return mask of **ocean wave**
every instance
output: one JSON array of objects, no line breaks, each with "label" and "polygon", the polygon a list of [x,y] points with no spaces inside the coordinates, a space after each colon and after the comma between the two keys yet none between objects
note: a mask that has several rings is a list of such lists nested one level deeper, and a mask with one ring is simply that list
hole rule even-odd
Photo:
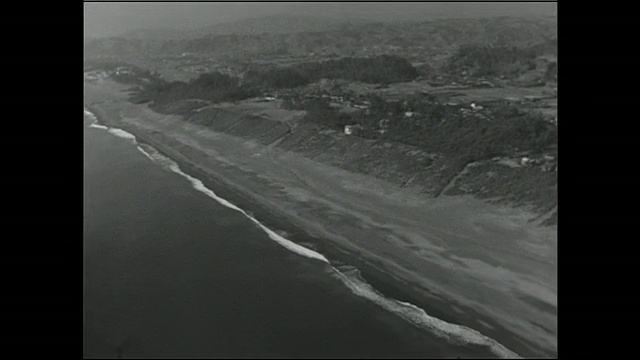
[{"label": "ocean wave", "polygon": [[105,126],[97,124],[94,123],[89,126],[91,128],[95,128],[99,129],[108,130],[109,128]]},{"label": "ocean wave", "polygon": [[137,146],[137,149],[142,153],[148,158],[153,161],[153,157],[142,148],[143,147]]},{"label": "ocean wave", "polygon": [[494,340],[473,329],[463,326],[449,323],[429,315],[422,309],[412,304],[386,297],[375,289],[363,279],[358,269],[352,266],[344,265],[332,266],[329,260],[321,254],[291,241],[265,226],[247,212],[223,198],[218,196],[204,185],[201,180],[195,178],[183,172],[175,161],[161,154],[151,146],[141,144],[138,149],[154,162],[166,170],[174,172],[189,180],[194,188],[208,196],[224,206],[242,213],[259,227],[273,240],[287,249],[299,255],[318,260],[329,265],[332,273],[354,294],[365,298],[386,310],[395,314],[418,327],[446,339],[450,342],[456,344],[475,345],[485,347],[501,358],[521,358],[520,356]]},{"label": "ocean wave", "polygon": [[109,128],[108,132],[118,137],[130,140],[134,141],[133,142],[133,143],[137,143],[136,141],[136,137],[133,135],[121,129],[115,128]]},{"label": "ocean wave", "polygon": [[86,109],[84,109],[84,115],[92,118],[95,118],[95,115],[90,111]]},{"label": "ocean wave", "polygon": [[163,168],[174,172],[189,180],[194,188],[215,200],[222,205],[241,213],[253,222],[259,227],[273,240],[282,246],[293,252],[306,257],[316,259],[322,261],[327,264],[330,262],[321,254],[297,244],[289,240],[265,226],[246,211],[242,209],[225,199],[218,196],[204,185],[202,181],[183,172],[179,167],[177,163],[161,154],[156,150],[146,145],[148,156],[155,162]]},{"label": "ocean wave", "polygon": [[91,120],[92,125],[97,123],[97,117],[90,111],[86,109],[84,109],[84,115]]},{"label": "ocean wave", "polygon": [[148,145],[144,144],[139,144],[138,146],[149,158],[153,162],[164,170],[173,172],[173,169],[178,165],[174,161],[162,155],[154,148]]},{"label": "ocean wave", "polygon": [[365,298],[385,309],[399,316],[418,327],[426,330],[438,336],[442,337],[455,344],[472,345],[480,346],[488,348],[492,353],[501,358],[521,358],[518,354],[508,349],[496,341],[488,337],[473,329],[463,326],[446,322],[440,319],[430,316],[422,309],[412,304],[394,299],[387,298],[376,290],[361,277],[359,270],[353,267],[340,267],[340,269],[334,268],[336,276],[355,294]]}]

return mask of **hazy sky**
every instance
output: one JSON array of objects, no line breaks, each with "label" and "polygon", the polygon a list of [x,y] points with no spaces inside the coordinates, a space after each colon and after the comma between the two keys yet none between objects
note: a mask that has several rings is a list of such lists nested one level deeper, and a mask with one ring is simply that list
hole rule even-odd
[{"label": "hazy sky", "polygon": [[97,3],[85,2],[85,37],[112,36],[139,29],[164,28],[194,28],[242,19],[281,14],[288,15],[323,16],[338,18],[347,18],[354,17],[381,21],[388,20],[424,20],[432,18],[544,14],[553,15],[556,8],[556,2],[543,3],[539,2],[451,3],[422,3],[388,2],[369,3],[365,2],[291,2],[287,3],[265,2],[244,3],[240,2],[214,3],[194,3],[183,1],[182,2],[144,3],[127,2]]}]

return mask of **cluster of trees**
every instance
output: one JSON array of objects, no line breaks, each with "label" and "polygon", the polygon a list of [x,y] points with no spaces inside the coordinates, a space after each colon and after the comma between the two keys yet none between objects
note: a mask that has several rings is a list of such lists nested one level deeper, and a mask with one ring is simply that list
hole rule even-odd
[{"label": "cluster of trees", "polygon": [[461,158],[468,162],[486,159],[496,156],[513,154],[515,149],[542,152],[557,143],[557,127],[549,123],[539,114],[522,111],[513,105],[503,104],[488,109],[482,117],[464,116],[457,107],[428,103],[420,107],[413,105],[420,115],[409,118],[395,118],[390,123],[390,127],[385,135],[395,140],[424,148],[430,151],[437,151],[456,158]]},{"label": "cluster of trees", "polygon": [[265,90],[292,88],[316,82],[322,79],[339,79],[369,83],[386,83],[408,81],[415,79],[419,75],[417,70],[405,58],[384,55],[370,58],[345,58],[320,62],[305,63],[288,67],[249,71],[245,76],[246,86],[253,86]]},{"label": "cluster of trees", "polygon": [[[524,111],[513,105],[497,104],[486,110],[485,117],[464,116],[459,107],[443,105],[422,100],[415,95],[398,102],[387,102],[375,95],[370,94],[367,99],[371,104],[368,110],[349,113],[344,113],[330,107],[327,99],[320,98],[295,104],[295,108],[307,111],[305,120],[341,131],[345,125],[360,124],[363,129],[357,136],[374,139],[385,139],[419,147],[431,152],[438,152],[465,163],[486,159],[496,156],[513,154],[515,149],[542,152],[557,144],[557,127],[547,122],[541,115]],[[384,132],[379,132],[381,120],[385,120]],[[413,114],[409,117],[404,115],[409,109]]]},{"label": "cluster of trees", "polygon": [[241,86],[237,78],[219,73],[212,73],[210,74],[204,74],[188,83],[184,82],[173,82],[168,84],[158,92],[155,98],[155,102],[164,103],[178,100],[189,99],[198,99],[205,100],[216,103],[217,102],[234,101],[249,98],[257,95],[255,91],[251,91],[251,89]]},{"label": "cluster of trees", "polygon": [[297,65],[289,67],[266,69],[248,71],[241,81],[237,77],[216,73],[203,74],[198,78],[187,83],[178,81],[168,83],[156,81],[145,85],[143,89],[137,94],[137,98],[153,99],[155,103],[167,103],[173,101],[187,99],[200,99],[212,102],[237,101],[257,96],[266,91],[292,88],[316,82],[322,79],[341,79],[370,82],[382,82],[405,81],[415,78],[417,74],[416,70],[406,59],[389,56],[381,56],[370,58],[348,58],[324,62],[317,62]]},{"label": "cluster of trees", "polygon": [[276,68],[268,70],[249,70],[244,76],[244,80],[248,86],[253,86],[268,91],[268,90],[292,88],[305,85],[311,83],[310,79],[306,78],[300,74],[298,70],[292,67],[286,67],[282,68]]},{"label": "cluster of trees", "polygon": [[512,46],[491,47],[478,45],[466,45],[460,47],[456,54],[449,60],[449,70],[453,72],[458,72],[467,71],[470,75],[477,76],[496,76],[517,77],[528,71],[536,68],[535,58],[539,55],[535,48],[523,48]]},{"label": "cluster of trees", "polygon": [[419,74],[409,61],[401,57],[386,55],[366,58],[352,58],[348,57],[337,60],[331,60],[320,63],[316,62],[297,65],[297,68],[302,76],[313,81],[317,81],[322,78],[331,79],[341,79],[371,83],[386,83],[408,81],[415,79]]},{"label": "cluster of trees", "polygon": [[209,101],[215,103],[220,102],[241,100],[257,96],[256,90],[249,87],[245,87],[241,86],[237,78],[219,73],[204,74],[189,82],[176,81],[172,82],[160,81],[149,82],[142,84],[135,95],[131,99],[145,99],[152,102],[152,106],[162,106],[176,101],[188,99],[197,99]]},{"label": "cluster of trees", "polygon": [[339,109],[330,106],[330,99],[321,97],[313,99],[300,99],[289,97],[282,102],[282,107],[288,110],[306,110],[304,121],[311,122],[336,130],[342,131],[346,125],[351,125],[358,124],[365,125],[365,131],[376,127],[371,122],[375,118],[360,111],[346,113],[339,111]]}]

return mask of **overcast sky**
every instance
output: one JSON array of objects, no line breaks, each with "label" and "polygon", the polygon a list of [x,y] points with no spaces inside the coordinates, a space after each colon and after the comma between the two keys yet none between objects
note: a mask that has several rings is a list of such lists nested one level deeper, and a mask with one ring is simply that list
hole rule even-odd
[{"label": "overcast sky", "polygon": [[189,29],[249,18],[274,15],[296,15],[341,18],[361,18],[379,21],[392,20],[407,20],[412,21],[436,18],[501,16],[506,15],[524,16],[529,15],[553,15],[556,8],[556,2],[543,3],[539,2],[452,3],[360,2],[334,2],[326,3],[316,2],[262,3],[258,2],[250,3],[235,2],[219,3],[193,3],[183,2],[145,3],[125,2],[103,3],[85,2],[85,37],[115,36],[132,30],[159,28],[174,28]]}]

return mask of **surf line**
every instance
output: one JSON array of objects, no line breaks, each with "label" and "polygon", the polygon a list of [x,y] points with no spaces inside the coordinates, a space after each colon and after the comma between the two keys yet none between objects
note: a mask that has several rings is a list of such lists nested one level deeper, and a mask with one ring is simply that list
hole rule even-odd
[{"label": "surf line", "polygon": [[331,265],[330,261],[322,254],[297,244],[287,239],[265,226],[244,210],[225,199],[220,197],[204,185],[202,181],[183,172],[175,161],[161,154],[154,148],[146,144],[138,144],[135,136],[123,130],[114,128],[107,128],[110,134],[132,141],[147,158],[164,169],[175,173],[183,177],[191,183],[193,188],[213,199],[222,205],[241,213],[259,227],[274,241],[288,250],[302,256],[320,261],[330,266],[336,277],[355,295],[365,298],[386,310],[392,312],[417,327],[428,331],[453,343],[481,346],[486,348],[500,358],[523,358],[495,340],[486,336],[475,330],[465,326],[449,323],[429,315],[421,308],[409,303],[386,297],[370,285],[359,275],[359,271],[353,267],[352,276]]}]

